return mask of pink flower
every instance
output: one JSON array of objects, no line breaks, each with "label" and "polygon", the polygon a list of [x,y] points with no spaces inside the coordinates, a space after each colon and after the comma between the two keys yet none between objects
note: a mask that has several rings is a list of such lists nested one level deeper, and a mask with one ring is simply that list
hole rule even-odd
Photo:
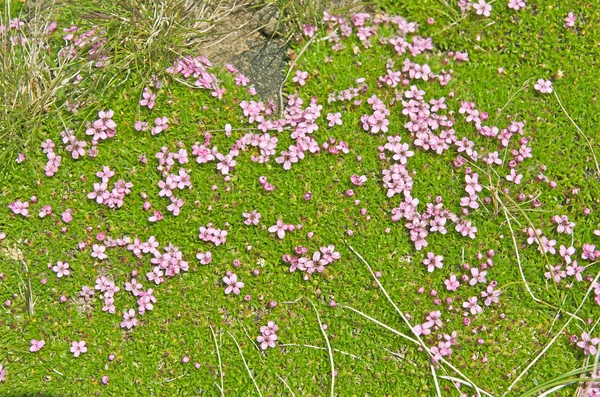
[{"label": "pink flower", "polygon": [[356,175],[352,175],[350,178],[351,181],[354,185],[359,186],[363,185],[368,179],[367,178],[365,175],[360,176]]},{"label": "pink flower", "polygon": [[472,276],[472,277],[469,282],[469,284],[473,286],[474,285],[478,283],[485,283],[486,279],[487,271],[481,271],[477,268],[472,268],[470,269]]},{"label": "pink flower", "polygon": [[260,212],[259,214],[256,210],[254,210],[250,213],[243,213],[243,216],[246,218],[244,222],[247,225],[258,225],[260,221],[261,216]]},{"label": "pink flower", "polygon": [[18,215],[19,214],[26,217],[29,213],[28,212],[29,202],[25,201],[26,202],[21,202],[21,200],[16,200],[16,201],[8,205],[8,207],[13,213]]},{"label": "pink flower", "polygon": [[600,341],[600,340],[599,338],[590,338],[590,336],[585,332],[583,332],[581,336],[581,341],[577,342],[577,346],[583,349],[585,355],[595,355],[597,352],[596,344],[597,346]]},{"label": "pink flower", "polygon": [[520,184],[523,178],[523,176],[524,175],[520,174],[517,175],[515,170],[513,167],[510,171],[510,174],[505,177],[507,180],[512,182],[516,184]]},{"label": "pink flower", "polygon": [[52,207],[49,205],[47,205],[43,207],[40,212],[39,215],[40,218],[44,218],[44,217],[49,215],[52,214]]},{"label": "pink flower", "polygon": [[39,340],[32,339],[31,341],[30,352],[36,352],[40,350],[44,347],[46,341],[42,340],[37,341]]},{"label": "pink flower", "polygon": [[225,290],[225,294],[229,294],[232,292],[236,295],[240,294],[240,290],[244,287],[244,283],[240,281],[237,280],[237,276],[236,274],[232,274],[228,271],[228,275],[223,278],[223,282],[224,282],[226,286]]},{"label": "pink flower", "polygon": [[0,363],[0,382],[5,382],[6,371],[2,365]]},{"label": "pink flower", "polygon": [[576,18],[576,16],[572,13],[574,12],[569,12],[567,16],[564,20],[565,20],[565,22],[563,26],[566,28],[571,28],[575,26]]},{"label": "pink flower", "polygon": [[308,72],[298,70],[292,80],[293,82],[297,83],[301,86],[305,85],[305,81],[308,77]]},{"label": "pink flower", "polygon": [[87,351],[86,342],[84,341],[78,341],[80,342],[73,341],[70,350],[71,353],[73,353],[74,357],[79,357],[80,354],[88,352]]},{"label": "pink flower", "polygon": [[430,252],[427,254],[427,258],[423,259],[422,263],[428,268],[428,272],[433,272],[435,268],[441,269],[443,266],[443,256],[439,255],[436,256],[434,253]]},{"label": "pink flower", "polygon": [[67,223],[71,222],[73,218],[71,209],[68,209],[62,213],[61,217],[63,221],[63,222]]},{"label": "pink flower", "polygon": [[274,333],[269,333],[271,334],[264,334],[257,337],[257,341],[261,344],[261,350],[265,350],[269,347],[274,348],[275,346],[275,341],[278,340],[278,336]]},{"label": "pink flower", "polygon": [[313,37],[316,32],[316,28],[311,24],[304,24],[303,27],[303,34],[308,37],[311,38]]},{"label": "pink flower", "polygon": [[336,113],[331,113],[327,114],[326,118],[329,122],[328,125],[329,127],[333,127],[336,125],[342,125],[341,115],[342,114],[338,112]]},{"label": "pink flower", "polygon": [[538,79],[537,83],[535,84],[534,85],[534,89],[542,93],[548,93],[548,94],[553,92],[552,82],[550,80]]},{"label": "pink flower", "polygon": [[56,274],[58,278],[62,278],[61,277],[70,275],[71,271],[69,270],[69,266],[70,267],[68,262],[57,261],[56,265],[52,267],[52,269]]},{"label": "pink flower", "polygon": [[524,0],[509,0],[508,7],[517,11],[522,8],[526,8],[526,4]]},{"label": "pink flower", "polygon": [[285,237],[286,225],[284,225],[281,219],[278,219],[276,223],[277,224],[272,226],[267,230],[271,233],[276,233],[279,238],[282,239]]},{"label": "pink flower", "polygon": [[120,324],[121,328],[125,328],[130,329],[136,326],[137,326],[138,322],[136,318],[136,313],[134,309],[128,309],[130,310],[124,312],[123,315],[123,320]]},{"label": "pink flower", "polygon": [[102,245],[94,244],[92,248],[92,252],[91,256],[96,258],[100,260],[103,260],[109,257],[105,254],[106,246]]},{"label": "pink flower", "polygon": [[487,1],[483,0],[479,0],[478,2],[473,4],[473,7],[476,11],[477,16],[478,15],[482,15],[486,17],[490,17],[490,12],[492,9],[492,5],[485,2]]},{"label": "pink flower", "polygon": [[158,210],[154,210],[153,215],[147,219],[151,222],[156,222],[160,221],[164,218],[163,214],[159,211]]},{"label": "pink flower", "polygon": [[444,284],[446,285],[447,290],[452,291],[456,291],[456,289],[461,285],[454,274],[452,274],[449,279],[444,280]]},{"label": "pink flower", "polygon": [[155,105],[156,94],[151,91],[148,87],[145,87],[142,94],[143,98],[140,102],[141,107],[142,106],[146,106],[150,109],[152,109]]},{"label": "pink flower", "polygon": [[196,258],[200,261],[200,263],[204,265],[208,264],[212,262],[212,255],[210,251],[208,251],[205,253],[200,252],[196,254]]},{"label": "pink flower", "polygon": [[561,269],[562,265],[560,264],[556,266],[549,265],[550,269],[550,271],[545,273],[545,277],[549,279],[551,278],[555,281],[554,282],[558,283],[560,282],[562,278],[566,278],[567,277],[567,273]]},{"label": "pink flower", "polygon": [[471,314],[475,315],[476,314],[482,312],[482,308],[478,304],[478,298],[476,296],[468,298],[468,301],[464,302],[462,306],[465,308],[470,310]]}]

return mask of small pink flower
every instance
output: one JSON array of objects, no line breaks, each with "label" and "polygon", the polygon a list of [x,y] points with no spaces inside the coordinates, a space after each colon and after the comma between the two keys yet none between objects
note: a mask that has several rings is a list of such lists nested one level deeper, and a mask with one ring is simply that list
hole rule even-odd
[{"label": "small pink flower", "polygon": [[52,267],[52,269],[56,274],[58,278],[62,278],[61,277],[70,275],[71,271],[69,270],[69,266],[70,267],[68,262],[57,261],[56,265]]},{"label": "small pink flower", "polygon": [[208,264],[212,262],[212,255],[210,251],[205,252],[207,253],[200,252],[196,254],[196,258],[200,261],[200,263],[204,265]]},{"label": "small pink flower", "polygon": [[39,217],[42,218],[51,214],[52,214],[52,207],[49,205],[47,205],[43,207],[39,213]]},{"label": "small pink flower", "polygon": [[301,86],[305,85],[306,81],[306,80],[308,77],[308,72],[298,70],[292,80],[293,82],[297,83]]},{"label": "small pink flower", "polygon": [[522,8],[526,8],[526,4],[524,0],[509,0],[508,7],[517,11]]},{"label": "small pink flower", "polygon": [[474,315],[478,313],[482,312],[482,308],[478,304],[478,298],[474,296],[475,297],[469,297],[467,301],[463,303],[463,308],[469,309],[472,315],[473,314]]},{"label": "small pink flower", "polygon": [[427,258],[423,259],[422,263],[428,268],[428,272],[433,272],[435,268],[441,269],[443,266],[443,256],[439,255],[436,256],[434,253],[430,252],[427,254]]},{"label": "small pink flower", "polygon": [[44,347],[46,341],[42,340],[37,341],[39,340],[32,339],[31,341],[30,352],[36,352],[40,350]]},{"label": "small pink flower", "polygon": [[285,237],[286,225],[284,225],[281,219],[278,219],[276,223],[277,224],[272,226],[267,230],[271,233],[276,233],[279,238],[282,239]]},{"label": "small pink flower", "polygon": [[456,291],[456,290],[460,285],[459,281],[458,281],[456,276],[453,274],[452,274],[449,279],[444,280],[444,284],[446,285],[447,290],[452,291]]},{"label": "small pink flower", "polygon": [[232,274],[228,272],[229,275],[228,275],[223,278],[223,282],[224,282],[226,286],[225,290],[225,294],[229,294],[232,292],[236,295],[240,294],[241,290],[244,286],[243,282],[237,280],[237,276],[236,274]]},{"label": "small pink flower", "polygon": [[105,254],[106,246],[102,245],[94,244],[92,248],[92,252],[91,256],[96,258],[100,260],[103,260],[109,257]]},{"label": "small pink flower", "polygon": [[261,216],[260,212],[259,214],[256,210],[254,210],[250,213],[243,213],[244,218],[246,218],[244,222],[247,225],[258,225],[260,221]]},{"label": "small pink flower", "polygon": [[368,179],[365,175],[360,176],[356,175],[352,175],[350,178],[351,181],[354,185],[359,186],[363,185]]},{"label": "small pink flower", "polygon": [[128,309],[130,310],[124,312],[123,315],[123,320],[120,324],[121,328],[125,328],[130,329],[136,326],[137,326],[138,322],[136,318],[136,313],[134,309]]},{"label": "small pink flower", "polygon": [[163,214],[159,211],[158,210],[154,210],[153,215],[147,219],[151,222],[156,222],[160,221],[164,218]]},{"label": "small pink flower", "polygon": [[61,217],[63,221],[63,222],[67,223],[71,222],[73,218],[71,209],[68,209],[62,213]]},{"label": "small pink flower", "polygon": [[534,85],[534,89],[538,91],[543,94],[548,93],[548,94],[553,92],[552,82],[550,80],[538,79],[537,83],[535,84]]},{"label": "small pink flower", "polygon": [[569,12],[567,16],[564,20],[565,20],[565,22],[563,26],[566,28],[571,28],[575,26],[576,18],[576,16],[572,13],[574,12]]},{"label": "small pink flower", "polygon": [[73,341],[70,350],[71,353],[73,353],[74,357],[79,357],[80,354],[88,352],[87,351],[86,342],[84,341],[78,341],[80,342]]},{"label": "small pink flower", "polygon": [[483,0],[479,0],[478,2],[473,4],[473,8],[476,10],[476,14],[478,15],[482,15],[486,17],[490,17],[490,13],[492,9],[492,5],[485,2],[487,1]]}]

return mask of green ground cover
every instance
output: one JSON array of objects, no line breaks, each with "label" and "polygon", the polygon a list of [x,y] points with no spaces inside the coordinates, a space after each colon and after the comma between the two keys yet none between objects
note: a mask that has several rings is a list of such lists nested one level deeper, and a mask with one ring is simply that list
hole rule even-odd
[{"label": "green ground cover", "polygon": [[[178,30],[157,29],[155,42],[174,51],[141,51],[115,40],[127,40],[114,21],[84,18],[75,5],[57,10],[57,32],[30,36],[24,47],[9,41],[28,30],[8,29],[11,18],[27,19],[27,8],[19,3],[4,4],[3,67],[15,73],[4,81],[4,92],[21,84],[25,66],[35,40],[48,41],[53,63],[37,83],[80,74],[80,84],[61,84],[42,111],[31,113],[41,102],[3,103],[3,164],[0,201],[0,303],[0,363],[3,373],[1,395],[130,395],[134,389],[141,395],[300,395],[379,396],[538,395],[561,385],[552,395],[585,395],[587,385],[573,380],[591,375],[596,348],[581,349],[571,337],[598,336],[597,253],[588,244],[597,244],[599,174],[593,150],[597,150],[600,19],[591,2],[528,1],[524,10],[509,9],[505,1],[494,1],[489,19],[472,9],[462,12],[458,2],[425,0],[407,2],[379,1],[371,14],[318,24],[314,36],[298,34],[292,41],[292,66],[283,92],[304,102],[296,107],[284,96],[283,128],[259,120],[280,120],[280,114],[236,82],[237,72],[196,59],[193,78],[169,72],[185,40]],[[74,157],[67,147],[85,139],[87,151],[93,146],[86,127],[107,110],[113,110],[116,136],[98,140],[96,156]],[[121,203],[88,198],[105,166],[116,173],[107,182],[109,192],[119,179],[132,184]],[[56,54],[73,42],[63,40],[63,29],[78,25],[74,41],[103,20],[108,33],[96,28],[100,43],[95,54],[94,40],[77,48],[71,62]],[[452,142],[438,154],[418,141],[424,130],[437,136],[452,129],[458,141],[472,141],[479,156],[471,155]],[[312,258],[313,253],[333,244],[341,258],[291,272],[283,256]],[[157,264],[149,260],[168,256],[171,243],[183,254],[171,262],[178,273],[158,284],[147,278]],[[461,213],[468,167],[479,176],[480,192],[466,215]],[[445,209],[447,234],[432,231],[426,215],[439,195]],[[82,287],[99,288],[101,276],[115,282],[114,313],[107,312],[109,292],[97,290],[89,301],[81,297]],[[182,187],[167,189],[184,203],[178,216],[166,207],[172,203],[159,183],[168,183],[184,169]],[[303,140],[295,134],[306,135],[304,157],[285,170],[281,152]],[[498,132],[522,122],[505,146],[476,127],[478,116],[482,126],[498,126]],[[132,276],[157,298],[141,314],[138,296],[127,290]],[[373,130],[373,95],[389,110],[387,132]],[[385,145],[396,135],[415,153],[403,165]],[[257,338],[270,320],[278,324],[276,346],[262,349]],[[49,156],[40,145],[51,138],[62,161],[53,176],[47,176]],[[227,231],[226,241],[217,245],[199,238],[200,226]],[[245,283],[239,295],[227,292],[223,279],[229,270]],[[407,184],[391,195],[383,177],[390,168]],[[426,81],[401,69],[407,62],[432,67]],[[407,210],[407,219],[392,219],[407,196],[420,200],[415,211]],[[148,241],[154,235],[159,251],[136,254],[130,243]],[[416,247],[407,226],[429,230],[423,248]],[[224,173],[220,159],[196,161],[209,155],[235,157],[236,165]],[[517,184],[508,180],[510,162],[529,149],[514,169],[523,179]],[[296,227],[281,238],[268,230],[279,221]],[[407,113],[419,114],[425,125],[409,132]],[[429,252],[444,258],[440,269],[422,264]],[[171,169],[157,169],[162,148],[171,154]],[[552,217],[565,215],[576,225],[563,232]],[[140,105],[145,87],[156,94],[155,106]],[[472,238],[454,228],[468,220],[477,229]],[[154,135],[150,130],[159,118],[168,118],[168,128]],[[246,225],[243,213],[260,212],[259,225]],[[540,78],[552,81],[552,94],[534,88]],[[498,302],[486,306],[483,292],[500,291]],[[138,325],[127,329],[123,315],[133,309]],[[88,351],[75,358],[70,347],[84,340]],[[496,151],[503,164],[488,165],[481,159]],[[432,110],[430,100],[444,97],[448,109]],[[70,274],[57,277],[57,261],[68,262]],[[565,270],[576,265],[583,266],[581,281]],[[211,251],[213,261],[203,265],[196,254]],[[452,274],[461,284],[454,292],[445,286]],[[532,227],[543,232],[529,241],[523,230]],[[442,69],[453,72],[445,85],[438,82]],[[490,258],[487,275],[478,281],[472,268],[483,271]],[[99,121],[98,134],[111,130],[110,121]],[[477,296],[481,311],[462,304]],[[46,343],[39,351],[30,351],[32,339]],[[564,26],[569,11],[577,17],[573,27]],[[559,246],[575,248],[572,258],[559,252]],[[28,217],[18,213],[22,202],[29,202]],[[342,125],[329,125],[334,113],[340,113]],[[53,212],[42,218],[37,214],[48,204]],[[460,154],[467,162],[461,168],[453,164]],[[479,115],[463,111],[471,101]],[[91,256],[105,246],[106,259]],[[583,367],[552,385],[545,383]],[[466,62],[456,58],[456,51],[469,54]],[[150,123],[148,129],[140,131],[138,120]],[[70,128],[76,140],[60,136]],[[437,357],[439,346],[452,351]],[[549,247],[545,255],[536,248],[539,244]],[[264,189],[262,176],[275,190]],[[44,93],[54,86],[41,84]]]}]

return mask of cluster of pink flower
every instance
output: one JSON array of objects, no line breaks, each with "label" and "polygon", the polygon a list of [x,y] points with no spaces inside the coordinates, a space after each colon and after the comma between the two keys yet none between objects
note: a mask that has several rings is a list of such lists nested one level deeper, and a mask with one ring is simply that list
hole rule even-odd
[{"label": "cluster of pink flower", "polygon": [[[327,102],[329,104],[338,101],[351,101],[362,93],[366,92],[368,89],[368,85],[364,84],[365,78],[360,78],[356,80],[357,84],[360,84],[360,88],[350,87],[339,92],[333,91],[329,93]],[[358,105],[363,101],[362,100],[358,100],[353,104]]]},{"label": "cluster of pink flower", "polygon": [[23,32],[24,32],[25,22],[17,18],[13,18],[15,19],[9,20],[8,26],[0,23],[0,36],[4,36],[8,35],[9,41],[12,46],[16,46],[20,45],[24,47],[27,43],[27,39]]},{"label": "cluster of pink flower", "polygon": [[[99,119],[92,122],[88,122],[86,125],[86,133],[88,136],[92,136],[92,146],[88,153],[89,157],[96,157],[97,153],[97,146],[100,140],[105,140],[114,137],[116,134],[117,125],[112,119],[114,112],[113,110],[109,110],[105,111],[99,111],[98,114]],[[73,157],[76,158],[74,153],[72,153]],[[85,147],[85,142],[83,142],[83,143]]]},{"label": "cluster of pink flower", "polygon": [[381,132],[387,132],[388,130],[389,121],[387,117],[390,113],[383,101],[379,99],[375,94],[366,101],[371,105],[374,112],[372,115],[365,114],[361,117],[360,121],[363,129],[368,132],[375,134]]},{"label": "cluster of pink flower", "polygon": [[[398,135],[393,136],[387,136],[388,143],[383,146],[383,150],[387,150],[393,153],[392,159],[395,161],[399,161],[401,165],[406,165],[410,157],[414,156],[414,151],[409,150],[409,146],[408,143],[400,143],[402,138]],[[379,150],[382,151],[382,147],[379,147]]]},{"label": "cluster of pink flower", "polygon": [[350,152],[348,144],[345,141],[341,140],[337,143],[336,139],[332,137],[330,137],[328,141],[324,141],[322,145],[323,150],[325,150],[332,154],[336,155],[340,153],[347,154]]},{"label": "cluster of pink flower", "polygon": [[55,144],[51,139],[47,139],[46,141],[41,144],[43,151],[46,155],[48,160],[45,166],[45,174],[49,177],[54,176],[61,164],[62,157],[56,154],[54,151]]},{"label": "cluster of pink flower", "polygon": [[164,253],[161,254],[158,250],[154,250],[153,256],[155,257],[151,258],[151,263],[155,265],[152,272],[147,273],[147,277],[149,281],[153,281],[156,285],[164,282],[163,275],[170,277],[174,277],[182,271],[188,271],[189,267],[188,262],[183,259],[183,254],[178,248],[170,243],[167,247],[164,248]]},{"label": "cluster of pink flower", "polygon": [[234,293],[234,295],[239,295],[241,291],[245,284],[240,280],[238,280],[237,275],[229,271],[228,270],[222,280],[226,287],[224,291],[226,295],[227,294]]},{"label": "cluster of pink flower", "polygon": [[[138,311],[139,315],[143,315],[146,311],[154,309],[154,305],[157,301],[155,296],[153,295],[154,291],[151,287],[145,291],[143,289],[143,285],[137,281],[134,276],[130,281],[125,283],[125,290],[132,293],[130,294],[137,298]],[[128,311],[124,311],[123,316],[123,322],[121,323],[121,327],[130,329],[137,325],[136,313],[134,309],[129,309]],[[133,272],[133,274],[137,275],[137,272]]]},{"label": "cluster of pink flower", "polygon": [[214,66],[205,55],[196,57],[187,56],[176,60],[175,61],[172,67],[167,68],[167,72],[172,74],[175,76],[180,75],[186,78],[192,77],[196,79],[194,85],[199,88],[210,90],[212,90],[211,96],[221,99],[226,90],[218,86],[220,82],[216,75],[207,71]]},{"label": "cluster of pink flower", "polygon": [[87,142],[83,140],[79,140],[74,134],[74,131],[70,129],[63,130],[61,133],[63,143],[67,144],[66,150],[71,153],[73,159],[77,159],[80,157],[84,157],[86,153],[85,147],[87,146]]},{"label": "cluster of pink flower", "polygon": [[[411,119],[403,126],[415,137],[414,145],[428,151],[432,151],[441,154],[457,141],[453,127],[454,121],[453,117],[449,119],[446,115],[437,114],[439,110],[447,109],[446,98],[432,99],[428,103],[424,98],[425,91],[419,89],[415,86],[411,86],[410,89],[404,92],[404,98],[407,100],[402,99],[403,108],[402,113]],[[434,134],[439,129],[439,135]]]},{"label": "cluster of pink flower", "polygon": [[19,215],[26,217],[29,215],[29,202],[27,201],[23,202],[20,200],[16,200],[8,205],[8,207],[14,214]]},{"label": "cluster of pink flower", "polygon": [[466,184],[465,186],[465,190],[469,196],[461,197],[460,202],[460,206],[475,209],[479,208],[479,202],[478,204],[479,197],[477,193],[482,191],[482,187],[478,181],[479,174],[475,173],[465,175],[465,180]]},{"label": "cluster of pink flower", "polygon": [[[341,257],[340,253],[335,251],[335,245],[330,245],[321,247],[313,253],[312,257],[299,256],[299,257],[286,254],[282,256],[282,260],[290,265],[289,271],[293,272],[297,270],[303,271],[310,275],[315,272],[321,273],[325,270],[325,266],[333,263]],[[296,246],[294,250],[297,255],[303,255],[308,253],[308,248],[301,246]],[[304,279],[309,279],[306,275]]]},{"label": "cluster of pink flower", "polygon": [[210,223],[205,226],[200,226],[199,230],[200,232],[198,236],[200,240],[207,242],[212,242],[216,246],[218,246],[225,243],[228,232],[224,230],[213,228],[212,223]]},{"label": "cluster of pink flower", "polygon": [[275,343],[278,339],[277,333],[278,327],[274,321],[268,321],[266,326],[261,326],[260,329],[261,335],[256,338],[256,339],[260,344],[261,349],[265,351],[268,347],[275,348]]},{"label": "cluster of pink flower", "polygon": [[392,164],[389,168],[382,171],[383,176],[382,181],[384,186],[387,190],[387,197],[390,198],[397,194],[401,194],[403,193],[406,198],[410,198],[410,193],[413,187],[413,180],[404,164]]},{"label": "cluster of pink flower", "polygon": [[302,108],[304,102],[298,95],[288,95],[288,102],[284,112],[284,120],[280,122],[293,128],[291,135],[292,139],[299,140],[316,131],[319,127],[316,122],[321,115],[322,105],[318,105],[318,100],[316,97],[312,97],[309,104],[306,108]]},{"label": "cluster of pink flower", "polygon": [[414,244],[416,249],[420,250],[428,245],[426,238],[430,232],[438,232],[442,234],[446,234],[448,230],[444,227],[448,219],[454,222],[459,222],[458,217],[447,209],[443,207],[442,198],[439,196],[435,198],[434,203],[428,203],[426,211],[421,214],[417,211],[417,206],[420,200],[408,197],[395,208],[391,210],[392,217],[392,221],[396,222],[406,218],[407,221],[406,226],[410,231],[410,237]]},{"label": "cluster of pink flower", "polygon": [[95,289],[100,291],[102,293],[101,296],[104,301],[104,305],[101,310],[113,314],[117,311],[114,304],[114,296],[120,289],[114,282],[105,276],[101,276],[100,278],[96,279]]},{"label": "cluster of pink flower", "polygon": [[90,199],[95,199],[98,204],[106,205],[111,208],[119,208],[123,205],[125,196],[129,194],[133,185],[131,182],[126,182],[121,179],[114,183],[112,190],[108,190],[108,183],[111,177],[115,175],[115,172],[111,170],[108,166],[104,166],[102,171],[95,173],[101,179],[101,183],[94,183],[92,192],[88,193],[87,197]]},{"label": "cluster of pink flower", "polygon": [[108,54],[103,47],[106,42],[106,29],[102,27],[94,26],[89,30],[84,32],[77,36],[79,28],[73,24],[71,27],[63,29],[63,38],[66,42],[71,44],[64,47],[59,51],[59,56],[71,59],[75,57],[78,53],[78,49],[88,50],[85,55],[88,61],[93,61],[93,65],[98,68],[104,67],[108,64],[109,60]]}]

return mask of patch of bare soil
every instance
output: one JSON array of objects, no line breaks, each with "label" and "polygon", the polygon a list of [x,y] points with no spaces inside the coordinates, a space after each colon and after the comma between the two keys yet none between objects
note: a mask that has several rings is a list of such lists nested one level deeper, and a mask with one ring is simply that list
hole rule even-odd
[{"label": "patch of bare soil", "polygon": [[277,105],[280,87],[285,77],[284,71],[288,60],[287,53],[288,46],[285,40],[275,32],[276,22],[276,12],[273,8],[261,7],[251,3],[236,5],[232,2],[231,7],[232,11],[222,19],[218,21],[211,32],[213,40],[205,43],[201,46],[202,55],[205,55],[213,62],[225,65],[229,63],[240,69],[251,81],[256,87],[258,94],[265,100],[273,100]]}]

